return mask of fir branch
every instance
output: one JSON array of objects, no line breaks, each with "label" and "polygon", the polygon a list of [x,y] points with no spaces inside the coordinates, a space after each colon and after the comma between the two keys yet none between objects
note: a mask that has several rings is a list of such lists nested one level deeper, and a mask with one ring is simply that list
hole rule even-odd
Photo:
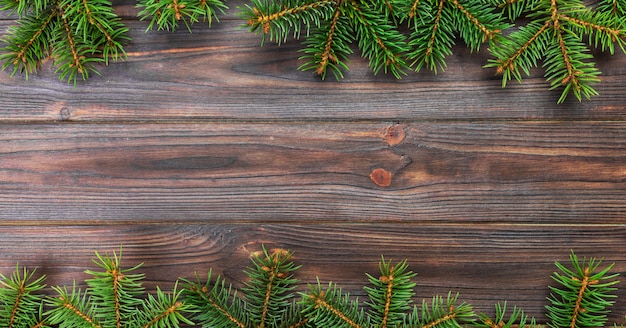
[{"label": "fir branch", "polygon": [[355,24],[356,39],[358,40],[358,46],[362,51],[362,57],[367,59],[374,74],[378,74],[382,68],[386,74],[389,71],[398,79],[407,74],[403,70],[407,65],[404,60],[402,55],[409,50],[404,36],[396,31],[396,27],[390,21],[388,15],[381,15],[381,11],[388,8],[388,2],[378,2],[379,6],[367,4],[361,4],[353,0],[353,5],[347,8],[355,10],[352,14],[348,12],[348,15],[355,17],[359,24]]},{"label": "fir branch", "polygon": [[89,287],[88,291],[91,297],[90,301],[98,305],[95,311],[95,316],[105,327],[121,327],[123,323],[128,321],[133,317],[135,309],[142,303],[141,298],[144,292],[141,281],[146,277],[142,274],[131,273],[139,268],[141,264],[128,269],[122,269],[120,266],[120,260],[122,255],[120,250],[119,256],[114,253],[112,257],[107,254],[101,255],[96,252],[96,259],[92,262],[105,271],[96,271],[88,270],[85,272],[93,277],[85,281]]},{"label": "fir branch", "polygon": [[503,13],[510,21],[514,21],[525,14],[533,11],[538,2],[542,0],[487,0],[487,2],[499,8]]},{"label": "fir branch", "polygon": [[600,81],[597,77],[600,73],[593,63],[589,61],[592,57],[587,48],[574,36],[564,31],[558,30],[555,34],[558,43],[558,47],[548,48],[545,55],[546,58],[544,63],[546,80],[551,84],[551,90],[558,88],[563,86],[563,91],[558,101],[560,103],[564,101],[569,92],[572,92],[580,101],[582,94],[587,98],[598,94],[590,85]]},{"label": "fir branch", "polygon": [[[52,56],[54,56],[57,67],[56,71],[61,79],[67,78],[68,83],[72,81],[76,82],[78,74],[84,79],[88,78],[90,69],[85,65],[88,59],[90,49],[88,45],[84,43],[84,39],[79,39],[80,35],[74,33],[69,24],[69,21],[59,3],[59,17],[62,28],[56,30],[57,34],[52,49]],[[98,59],[93,60],[98,62]]]},{"label": "fir branch", "polygon": [[82,32],[82,40],[89,40],[93,43],[93,47],[101,51],[105,64],[108,64],[108,59],[119,60],[126,56],[121,42],[129,40],[126,34],[128,30],[121,22],[121,20],[113,11],[110,0],[60,0],[59,6],[64,8],[64,15],[70,17],[72,29],[78,33]]},{"label": "fir branch", "polygon": [[343,71],[348,70],[347,61],[349,56],[352,52],[350,44],[353,40],[347,17],[342,14],[341,7],[337,6],[329,22],[328,22],[302,43],[307,47],[301,51],[305,54],[298,59],[307,61],[298,68],[303,71],[314,70],[324,80],[328,69],[332,72],[337,80],[343,78]]},{"label": "fir branch", "polygon": [[438,69],[445,69],[446,65],[445,58],[452,54],[452,47],[455,43],[455,39],[457,32],[471,51],[477,51],[484,42],[496,40],[503,30],[510,27],[492,5],[476,1],[446,0],[428,0],[416,1],[402,0],[406,2],[400,5],[404,12],[405,16],[411,27],[411,32],[409,44],[412,48],[407,56],[412,62],[411,66],[417,71],[425,67],[436,73]]},{"label": "fir branch", "polygon": [[610,54],[614,54],[614,44],[617,43],[623,50],[626,43],[624,39],[625,33],[623,26],[623,20],[621,23],[619,16],[615,16],[614,12],[590,11],[573,12],[571,16],[561,14],[560,19],[571,23],[571,31],[580,36],[587,36],[589,44],[599,48],[603,51],[609,50]]},{"label": "fir branch", "polygon": [[367,303],[370,308],[369,315],[372,319],[372,321],[377,323],[379,328],[395,327],[402,323],[405,318],[405,312],[410,310],[410,304],[414,295],[414,288],[416,284],[410,280],[417,275],[408,270],[408,266],[405,260],[393,266],[391,261],[386,262],[383,257],[379,265],[380,273],[380,278],[375,278],[374,276],[367,274],[369,280],[373,287],[364,287],[370,299]]},{"label": "fir branch", "polygon": [[423,299],[421,307],[414,306],[413,310],[407,317],[403,327],[440,328],[460,328],[468,324],[473,324],[476,319],[475,314],[471,306],[466,303],[457,304],[458,294],[448,293],[446,299],[438,295],[433,297],[430,305]]},{"label": "fir branch", "polygon": [[626,33],[623,16],[607,14],[586,6],[579,0],[534,0],[533,7],[535,11],[527,16],[530,20],[528,25],[509,35],[507,40],[493,44],[489,49],[496,59],[492,59],[485,67],[496,67],[496,72],[503,75],[503,88],[512,77],[521,82],[521,71],[528,75],[531,67],[536,67],[539,60],[543,60],[546,71],[546,79],[550,84],[550,89],[563,88],[562,93],[557,102],[562,103],[571,92],[580,101],[583,97],[588,98],[597,94],[592,85],[598,82],[599,71],[591,60],[593,58],[585,44],[581,42],[583,35],[587,35],[590,44],[603,50],[608,49],[612,54],[615,42],[624,50],[624,37]]},{"label": "fir branch", "polygon": [[142,308],[148,310],[137,313],[137,317],[133,320],[136,321],[130,326],[135,327],[149,328],[154,327],[177,327],[182,323],[193,325],[194,323],[185,317],[183,313],[191,312],[191,305],[180,301],[182,290],[177,290],[177,282],[171,293],[165,293],[157,286],[156,297],[150,294],[143,300]]},{"label": "fir branch", "polygon": [[52,286],[59,296],[49,299],[47,303],[51,309],[45,313],[50,323],[59,327],[95,328],[131,327],[136,328],[164,327],[177,328],[181,324],[193,324],[190,320],[184,317],[185,313],[192,310],[190,306],[179,300],[181,292],[176,290],[177,282],[172,293],[163,293],[159,287],[155,296],[149,294],[145,296],[141,281],[145,278],[143,274],[134,273],[142,264],[129,268],[122,268],[120,264],[121,260],[121,250],[119,256],[114,251],[113,256],[96,254],[96,258],[92,261],[103,271],[86,271],[92,278],[84,280],[88,287],[84,292],[74,286],[68,291],[67,287]]},{"label": "fir branch", "polygon": [[[300,268],[291,261],[293,253],[281,249],[269,251],[264,248],[251,256],[252,266],[244,270],[250,279],[245,285],[243,299],[218,276],[213,283],[210,270],[207,282],[182,280],[187,287],[179,290],[177,281],[171,293],[165,293],[157,287],[156,294],[144,296],[141,281],[144,276],[133,272],[141,265],[126,269],[120,266],[121,252],[112,256],[96,254],[94,262],[102,271],[85,271],[93,277],[85,281],[89,287],[83,292],[75,284],[70,288],[57,286],[51,287],[59,296],[45,298],[41,293],[45,276],[35,277],[34,273],[18,267],[10,277],[0,275],[0,326],[8,328],[75,327],[79,328],[140,327],[176,328],[183,324],[194,325],[185,314],[192,314],[202,327],[271,328],[326,327],[341,328],[401,327],[408,328],[457,328],[464,327],[487,328],[537,328],[536,321],[515,306],[509,314],[506,302],[495,305],[495,313],[492,317],[482,313],[477,317],[470,305],[458,302],[458,294],[448,293],[447,297],[434,296],[429,304],[425,299],[408,314],[415,284],[410,280],[416,275],[409,270],[406,261],[395,264],[382,258],[379,264],[380,275],[367,275],[371,285],[364,288],[369,297],[367,312],[361,308],[358,299],[352,299],[331,281],[325,289],[318,280],[316,285],[310,285],[308,293],[301,293],[302,299],[296,303],[291,292],[296,282],[293,273]],[[561,286],[552,287],[547,308],[550,328],[573,328],[600,327],[606,324],[608,309],[614,302],[618,274],[610,273],[613,264],[599,270],[602,261],[594,258],[580,260],[572,251],[570,258],[572,270],[556,261],[557,270],[551,278]],[[50,309],[44,312],[44,303]]]},{"label": "fir branch", "polygon": [[36,0],[27,5],[25,0],[18,0],[14,8],[6,3],[12,0],[2,0],[5,8],[16,10],[19,17],[17,25],[10,28],[8,33],[3,39],[6,44],[1,50],[0,59],[3,63],[2,70],[12,67],[12,76],[19,72],[25,74],[26,79],[32,73],[36,72],[41,63],[51,57],[54,61],[55,71],[60,78],[76,84],[78,78],[87,79],[91,72],[98,73],[95,63],[109,64],[109,60],[122,60],[125,56],[122,43],[127,40],[126,34],[128,30],[113,11],[111,2],[107,0],[56,0],[44,1]]},{"label": "fir branch", "polygon": [[509,315],[508,313],[508,319],[506,319],[507,313],[507,304],[505,301],[503,304],[497,303],[495,306],[495,313],[493,317],[491,317],[483,313],[479,314],[479,320],[476,326],[478,328],[526,328],[528,325],[532,328],[537,328],[536,320],[534,318],[530,318],[520,309],[515,306]]},{"label": "fir branch", "polygon": [[185,284],[183,295],[185,300],[190,306],[191,311],[195,313],[192,319],[204,327],[260,328],[267,327],[305,327],[309,326],[307,318],[299,315],[292,317],[296,310],[292,292],[297,281],[292,274],[299,268],[291,259],[293,253],[280,249],[269,251],[264,246],[261,252],[253,254],[251,258],[252,266],[247,268],[245,272],[249,279],[243,289],[244,296],[240,298],[229,283],[228,287],[225,282],[219,275],[212,281],[212,271],[209,271],[207,280],[203,281],[196,276],[196,281],[182,280]]},{"label": "fir branch", "polygon": [[367,1],[363,0],[340,0],[330,1],[290,0],[274,1],[253,0],[253,5],[242,8],[242,18],[246,19],[249,29],[254,32],[263,32],[262,44],[266,37],[278,43],[284,42],[293,33],[294,37],[299,38],[303,29],[306,31],[303,54],[300,59],[306,62],[298,67],[302,71],[312,70],[323,79],[330,70],[337,80],[343,78],[343,72],[348,70],[348,57],[352,52],[351,43],[356,40],[364,58],[368,60],[370,68],[376,74],[381,71],[390,72],[399,79],[404,74],[403,69],[407,67],[402,55],[408,50],[405,36],[398,31],[391,14],[393,10],[392,3],[388,0]]},{"label": "fir branch", "polygon": [[48,299],[47,305],[53,308],[45,313],[45,314],[51,324],[56,325],[60,328],[101,328],[101,324],[97,323],[94,314],[94,305],[89,301],[87,293],[84,293],[74,284],[69,292],[67,287],[53,286],[52,289],[57,292],[58,297]]},{"label": "fir branch", "polygon": [[294,300],[288,308],[288,310],[283,312],[283,317],[280,321],[281,323],[280,327],[287,328],[294,328],[315,327],[310,320],[310,319],[303,310],[304,308],[302,302],[297,302]]},{"label": "fir branch", "polygon": [[279,45],[287,40],[293,33],[293,37],[300,38],[302,31],[302,27],[305,27],[305,36],[308,36],[311,28],[319,28],[322,21],[328,20],[331,16],[336,5],[336,0],[321,0],[307,1],[289,0],[279,1],[257,0],[251,0],[252,5],[247,5],[239,8],[239,16],[246,21],[250,31],[257,33],[262,33],[262,45],[266,39],[279,43]]},{"label": "fir branch", "polygon": [[601,270],[598,269],[602,261],[594,258],[579,260],[577,256],[572,252],[569,258],[573,269],[569,269],[558,262],[555,263],[560,272],[553,272],[552,279],[559,284],[561,288],[550,286],[551,294],[548,299],[551,305],[545,307],[548,311],[547,315],[550,320],[547,325],[553,328],[568,327],[572,328],[595,327],[600,327],[604,325],[607,319],[608,307],[614,303],[613,299],[617,297],[612,293],[616,290],[614,286],[619,282],[615,279],[620,274],[608,274],[614,264],[612,264]]},{"label": "fir branch", "polygon": [[599,0],[596,9],[597,11],[609,14],[616,18],[622,18],[622,25],[626,16],[626,1],[622,0]]},{"label": "fir branch", "polygon": [[348,293],[343,293],[342,289],[331,283],[324,290],[318,279],[318,284],[309,286],[310,290],[308,294],[302,294],[303,298],[302,302],[305,315],[311,318],[310,320],[315,326],[322,327],[349,328],[367,328],[370,326],[364,311],[360,309],[358,300],[351,300]]},{"label": "fir branch", "polygon": [[2,70],[13,67],[11,74],[12,77],[17,73],[24,74],[27,80],[30,73],[36,73],[40,63],[50,55],[50,44],[53,39],[53,31],[58,25],[58,17],[56,9],[48,9],[50,10],[37,13],[33,13],[26,15],[19,21],[17,26],[11,26],[3,40],[6,44],[0,55],[0,59],[3,63]]},{"label": "fir branch", "polygon": [[219,21],[218,15],[223,13],[228,8],[222,0],[139,0],[137,7],[141,9],[138,14],[141,20],[151,19],[146,30],[154,29],[155,25],[158,30],[174,31],[180,26],[181,22],[191,31],[191,25],[204,20],[210,28],[213,21]]},{"label": "fir branch", "polygon": [[46,327],[42,314],[42,309],[44,297],[41,292],[45,287],[45,275],[37,277],[35,275],[36,270],[29,271],[25,268],[20,269],[17,265],[15,271],[8,277],[0,274],[0,327],[7,328],[24,328],[37,326],[42,327]]},{"label": "fir branch", "polygon": [[20,17],[26,17],[29,13],[38,14],[44,11],[48,8],[48,0],[0,0],[0,11],[8,11],[11,13],[16,13]]},{"label": "fir branch", "polygon": [[185,302],[189,304],[194,315],[192,319],[202,327],[228,327],[245,328],[249,326],[249,322],[245,312],[245,307],[243,302],[236,296],[237,292],[233,289],[231,283],[227,286],[225,280],[218,275],[212,282],[212,270],[209,270],[207,278],[204,283],[197,275],[195,281],[181,279],[184,284],[183,295]]},{"label": "fir branch", "polygon": [[270,253],[263,247],[262,254],[254,254],[251,260],[253,264],[253,268],[248,268],[245,272],[250,280],[245,283],[244,291],[248,310],[248,314],[252,323],[256,327],[273,327],[277,325],[282,317],[282,313],[289,307],[294,294],[291,293],[294,288],[297,281],[293,276],[293,272],[300,268],[291,261],[293,253],[280,249],[274,250]]}]

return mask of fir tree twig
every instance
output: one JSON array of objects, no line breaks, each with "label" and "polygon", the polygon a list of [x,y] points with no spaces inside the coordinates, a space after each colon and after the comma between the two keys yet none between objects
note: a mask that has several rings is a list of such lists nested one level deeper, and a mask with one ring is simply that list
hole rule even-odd
[{"label": "fir tree twig", "polygon": [[8,277],[0,274],[0,327],[7,328],[18,328],[48,327],[43,315],[44,294],[40,292],[45,288],[45,275],[35,276],[36,270],[29,271],[25,268],[20,269],[18,265],[12,275]]},{"label": "fir tree twig", "polygon": [[103,271],[86,271],[92,278],[86,280],[88,288],[83,291],[74,284],[71,288],[56,286],[52,287],[58,296],[49,299],[47,303],[50,308],[45,314],[52,325],[56,325],[60,328],[83,328],[135,327],[139,328],[164,327],[176,328],[181,324],[194,324],[182,314],[192,310],[190,306],[179,300],[181,293],[176,287],[171,293],[163,293],[159,287],[155,296],[151,295],[144,296],[144,289],[141,283],[145,276],[139,273],[134,273],[142,264],[129,268],[120,267],[121,257],[121,251],[119,256],[114,252],[113,256],[96,254],[95,264],[100,267]]},{"label": "fir tree twig", "polygon": [[567,327],[572,328],[595,327],[603,327],[607,319],[608,307],[612,305],[616,296],[612,293],[617,289],[613,286],[620,282],[616,279],[619,274],[610,274],[609,272],[613,266],[612,264],[603,269],[598,270],[602,261],[594,258],[580,260],[572,251],[570,255],[570,261],[573,269],[568,268],[558,262],[554,265],[560,270],[552,275],[552,279],[560,285],[559,287],[550,286],[551,294],[548,298],[550,305],[546,306],[549,321],[548,326],[552,328],[558,328]]},{"label": "fir tree twig", "polygon": [[263,40],[268,39],[283,43],[292,33],[295,37],[300,37],[302,29],[306,31],[303,54],[300,59],[306,61],[299,68],[306,71],[313,70],[324,79],[329,70],[338,79],[343,78],[343,72],[348,70],[348,58],[352,51],[350,45],[356,40],[362,56],[368,60],[370,67],[375,74],[381,71],[389,72],[398,78],[405,74],[403,70],[408,67],[403,57],[408,48],[405,36],[399,32],[388,11],[383,9],[388,8],[390,3],[386,0],[367,1],[363,0],[282,0],[278,1],[262,0],[252,0],[253,5],[241,7],[241,17],[246,20],[251,31],[263,34]]},{"label": "fir tree twig", "polygon": [[251,258],[252,266],[244,270],[249,279],[242,291],[244,295],[240,297],[230,284],[229,285],[218,275],[213,282],[212,271],[209,271],[207,279],[203,281],[197,277],[195,281],[183,280],[185,284],[184,298],[194,313],[193,319],[203,327],[261,328],[266,327],[307,327],[307,320],[299,315],[294,318],[287,315],[296,313],[292,292],[297,281],[292,274],[300,267],[291,260],[293,253],[280,249],[268,251],[264,246],[261,252],[253,254]]},{"label": "fir tree twig", "polygon": [[129,38],[125,35],[128,30],[114,12],[110,0],[0,0],[1,9],[15,11],[18,15],[18,24],[9,28],[7,35],[2,38],[7,45],[1,49],[0,59],[3,63],[2,70],[12,67],[12,74],[23,73],[27,79],[30,73],[35,73],[43,61],[52,58],[59,77],[75,84],[78,78],[87,79],[90,73],[98,73],[95,64],[100,63],[107,65],[110,60],[121,60],[125,58],[123,43]]},{"label": "fir tree twig", "polygon": [[503,304],[497,303],[495,306],[495,313],[493,317],[491,317],[483,313],[480,314],[477,323],[477,328],[524,328],[528,326],[531,328],[538,328],[535,318],[530,318],[521,309],[514,307],[510,313],[507,313],[507,304],[505,301]]},{"label": "fir tree twig", "polygon": [[607,5],[592,8],[588,7],[580,0],[533,0],[532,12],[527,15],[530,21],[527,25],[512,33],[503,41],[491,45],[490,50],[495,59],[491,59],[485,67],[495,67],[498,74],[502,74],[502,85],[513,78],[521,82],[522,72],[528,75],[531,68],[536,66],[540,60],[544,60],[545,76],[552,89],[563,88],[558,100],[561,104],[571,92],[579,101],[584,97],[588,98],[598,94],[592,85],[598,82],[599,71],[591,60],[593,56],[589,53],[589,48],[581,41],[586,34],[590,44],[603,50],[607,49],[612,53],[616,43],[624,50],[626,31],[623,16],[607,8],[613,8]]},{"label": "fir tree twig", "polygon": [[438,68],[442,69],[446,67],[445,58],[452,54],[452,47],[458,34],[471,51],[478,51],[481,45],[487,41],[491,44],[498,40],[503,30],[510,28],[511,24],[506,23],[501,15],[494,6],[480,1],[466,0],[393,0],[402,20],[408,21],[411,29],[409,45],[411,49],[407,56],[412,62],[412,66],[418,71],[425,67],[436,73]]},{"label": "fir tree twig", "polygon": [[210,28],[213,21],[219,21],[218,15],[223,13],[228,8],[223,0],[138,0],[137,7],[141,9],[138,14],[141,20],[151,19],[146,30],[151,30],[156,26],[157,30],[175,31],[182,22],[186,27],[191,32],[191,25],[200,21],[205,21]]}]

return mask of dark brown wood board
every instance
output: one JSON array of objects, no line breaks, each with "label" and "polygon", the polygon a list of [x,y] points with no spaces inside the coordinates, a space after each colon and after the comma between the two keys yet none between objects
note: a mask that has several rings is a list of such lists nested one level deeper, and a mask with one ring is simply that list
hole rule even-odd
[{"label": "dark brown wood board", "polygon": [[[581,102],[571,99],[557,106],[558,92],[549,90],[539,67],[521,84],[512,81],[505,90],[492,70],[482,68],[489,56],[485,48],[473,55],[461,45],[455,47],[446,71],[411,73],[401,81],[386,75],[374,76],[356,53],[344,81],[322,80],[310,73],[297,71],[300,42],[291,40],[280,48],[268,42],[261,48],[259,36],[242,29],[236,14],[240,0],[228,5],[232,8],[210,29],[198,23],[189,34],[184,28],[173,33],[145,30],[148,23],[136,20],[134,3],[124,0],[115,5],[130,30],[127,61],[100,68],[101,74],[73,86],[57,79],[49,62],[27,80],[0,72],[0,273],[9,274],[19,262],[48,275],[48,283],[70,285],[92,267],[93,253],[123,250],[124,263],[130,266],[143,262],[148,286],[172,287],[176,278],[206,273],[211,267],[241,288],[250,254],[264,245],[291,249],[302,268],[297,275],[303,284],[334,281],[356,296],[364,297],[365,273],[376,274],[379,259],[407,260],[416,277],[418,299],[454,291],[481,311],[491,312],[495,303],[506,300],[542,320],[555,260],[566,263],[571,249],[581,256],[604,257],[606,263],[616,263],[615,272],[626,272],[626,54],[596,54],[602,74],[597,97]],[[626,288],[622,283],[611,320],[621,323],[626,312]],[[0,34],[15,22],[10,17],[0,19]]]}]

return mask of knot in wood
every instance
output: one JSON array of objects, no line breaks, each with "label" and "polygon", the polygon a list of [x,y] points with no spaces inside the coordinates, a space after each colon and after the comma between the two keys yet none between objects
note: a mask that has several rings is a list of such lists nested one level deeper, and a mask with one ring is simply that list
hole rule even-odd
[{"label": "knot in wood", "polygon": [[370,174],[370,178],[372,182],[381,187],[387,187],[391,185],[392,176],[391,172],[388,171],[382,168],[375,168]]},{"label": "knot in wood", "polygon": [[399,124],[395,124],[386,128],[383,134],[383,139],[388,145],[392,147],[397,145],[403,142],[406,136],[406,131],[405,133],[404,127]]},{"label": "knot in wood", "polygon": [[69,109],[66,107],[62,107],[59,114],[59,120],[62,121],[69,121],[71,117],[71,113]]}]

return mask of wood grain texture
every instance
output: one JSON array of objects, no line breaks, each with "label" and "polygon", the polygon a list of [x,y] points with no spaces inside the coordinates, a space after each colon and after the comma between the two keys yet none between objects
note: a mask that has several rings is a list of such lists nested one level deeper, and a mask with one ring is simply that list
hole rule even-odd
[{"label": "wood grain texture", "polygon": [[[400,125],[407,137],[393,148],[384,139],[389,124],[215,124],[21,125],[7,126],[0,140],[0,180],[6,193],[0,196],[3,224],[29,224],[47,220],[80,224],[102,224],[114,222],[269,222],[377,222],[384,220],[403,222],[454,222],[458,221],[579,224],[584,223],[625,223],[624,191],[626,187],[626,124],[613,122],[595,123],[463,123],[420,123]],[[388,187],[378,187],[369,176],[378,167],[390,172],[392,178]]]},{"label": "wood grain texture", "polygon": [[[597,55],[602,81],[596,86],[601,95],[590,101],[556,104],[559,94],[549,90],[541,69],[534,69],[522,84],[511,83],[504,91],[495,72],[482,68],[490,56],[485,48],[473,55],[460,45],[454,48],[446,70],[435,76],[429,72],[411,73],[401,81],[389,76],[373,76],[357,52],[351,59],[350,70],[343,81],[321,81],[309,72],[297,72],[300,42],[292,40],[280,48],[269,43],[259,48],[260,38],[242,28],[235,9],[245,1],[228,2],[231,8],[211,30],[199,23],[189,32],[145,32],[147,23],[136,20],[135,1],[118,0],[114,6],[130,30],[127,61],[100,68],[101,73],[75,87],[58,80],[48,61],[29,81],[0,72],[0,273],[8,274],[18,262],[48,275],[50,285],[69,284],[91,268],[94,251],[113,252],[124,246],[124,263],[130,266],[143,261],[149,288],[172,286],[176,277],[191,277],[212,268],[241,288],[249,255],[263,245],[292,249],[300,265],[301,290],[318,277],[323,283],[333,280],[355,296],[364,296],[365,272],[375,274],[380,257],[407,261],[417,275],[418,300],[453,291],[482,311],[492,312],[494,303],[506,300],[544,321],[544,307],[554,261],[567,262],[570,249],[582,256],[604,257],[620,273],[626,269],[626,54]],[[622,322],[626,311],[623,282],[611,320]],[[14,23],[11,17],[1,17],[0,34]]]},{"label": "wood grain texture", "polygon": [[[260,48],[260,37],[241,28],[241,20],[226,19],[210,29],[197,25],[191,34],[183,30],[170,34],[166,32],[145,32],[146,24],[132,20],[125,21],[133,41],[126,48],[129,58],[124,62],[101,67],[102,76],[94,76],[74,87],[58,80],[49,62],[41,69],[41,73],[25,81],[21,77],[12,78],[5,72],[0,75],[0,120],[13,122],[32,121],[177,121],[181,119],[210,120],[315,121],[391,120],[542,119],[599,119],[622,120],[626,117],[622,109],[626,99],[626,90],[623,82],[626,75],[626,55],[619,53],[613,56],[598,54],[598,65],[603,74],[597,88],[601,94],[592,101],[579,102],[571,100],[557,107],[558,91],[549,91],[541,69],[534,70],[522,85],[512,81],[504,91],[494,71],[482,68],[489,58],[485,48],[478,54],[471,54],[462,46],[455,47],[445,72],[435,75],[429,72],[411,73],[401,81],[385,75],[373,76],[365,62],[355,53],[350,62],[350,70],[343,81],[321,80],[310,72],[297,72],[300,42],[292,41],[279,48],[269,43]],[[13,22],[0,22],[0,32]]]},{"label": "wood grain texture", "polygon": [[[362,287],[368,284],[364,273],[376,274],[381,254],[396,261],[407,259],[411,269],[417,273],[416,299],[429,299],[436,294],[446,294],[450,291],[460,293],[461,299],[473,303],[478,311],[491,312],[494,304],[506,300],[542,320],[551,272],[555,271],[554,262],[568,263],[569,250],[575,249],[580,256],[604,256],[606,265],[615,263],[615,273],[626,270],[622,245],[626,231],[623,226],[575,227],[531,225],[519,226],[450,224],[443,229],[441,225],[334,224],[310,226],[280,224],[224,225],[153,225],[73,226],[4,227],[0,233],[0,248],[4,250],[0,265],[0,272],[10,272],[17,261],[26,266],[38,267],[41,273],[46,274],[50,285],[71,285],[74,279],[85,279],[84,270],[93,269],[92,259],[94,250],[103,253],[117,251],[123,243],[123,264],[129,267],[143,262],[142,271],[147,273],[147,287],[151,290],[156,285],[170,289],[177,277],[193,278],[195,272],[202,275],[212,268],[240,289],[246,278],[242,270],[249,265],[250,254],[261,249],[261,245],[292,249],[295,253],[295,261],[303,266],[297,275],[300,281],[299,290],[304,290],[307,283],[315,283],[317,278],[324,284],[332,280],[355,296],[364,297]],[[621,320],[619,313],[626,311],[622,301],[616,305],[612,320]],[[619,297],[626,296],[625,291],[619,291]]]}]

